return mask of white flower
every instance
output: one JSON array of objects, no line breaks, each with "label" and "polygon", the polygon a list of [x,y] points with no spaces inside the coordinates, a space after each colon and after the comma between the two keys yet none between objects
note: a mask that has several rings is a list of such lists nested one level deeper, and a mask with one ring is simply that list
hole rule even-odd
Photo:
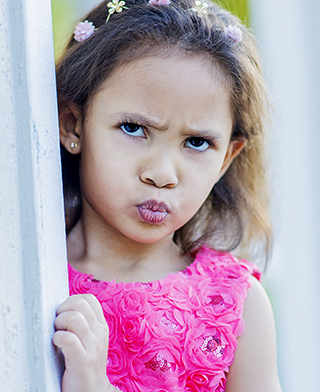
[{"label": "white flower", "polygon": [[201,1],[197,0],[195,2],[195,7],[191,8],[191,10],[197,12],[201,14],[201,13],[205,13],[207,12],[208,4],[206,3],[202,3]]},{"label": "white flower", "polygon": [[116,12],[118,13],[122,12],[124,8],[128,8],[124,6],[126,5],[125,1],[121,0],[113,0],[107,4],[108,9],[109,7],[108,16],[106,22],[107,22],[112,14]]}]

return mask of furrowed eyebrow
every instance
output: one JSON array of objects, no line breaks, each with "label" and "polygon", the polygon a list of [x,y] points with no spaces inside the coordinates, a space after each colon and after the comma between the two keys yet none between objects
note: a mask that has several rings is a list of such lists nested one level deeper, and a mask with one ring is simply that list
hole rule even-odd
[{"label": "furrowed eyebrow", "polygon": [[116,113],[112,116],[123,122],[127,122],[129,123],[131,122],[145,126],[154,128],[161,131],[164,131],[168,129],[168,127],[157,122],[157,121],[135,113],[123,112],[119,112],[121,113]]},{"label": "furrowed eyebrow", "polygon": [[190,129],[188,133],[186,133],[186,136],[190,136],[202,138],[207,139],[217,140],[218,141],[223,138],[223,135],[219,132],[213,130],[203,129]]},{"label": "furrowed eyebrow", "polygon": [[[136,113],[124,112],[120,112],[118,113],[114,113],[112,117],[118,120],[117,121],[130,123],[131,122],[156,129],[160,131],[166,131],[169,126],[161,124],[155,120],[153,120],[142,115]],[[220,132],[209,129],[198,129],[190,128],[184,132],[185,136],[192,137],[197,137],[201,138],[214,140],[218,141],[224,137]]]}]

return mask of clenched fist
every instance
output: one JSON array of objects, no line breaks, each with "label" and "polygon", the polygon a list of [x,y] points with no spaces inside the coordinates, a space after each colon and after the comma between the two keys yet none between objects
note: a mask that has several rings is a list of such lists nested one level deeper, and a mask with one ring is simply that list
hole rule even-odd
[{"label": "clenched fist", "polygon": [[84,294],[70,297],[58,307],[55,323],[56,332],[53,337],[53,343],[60,348],[64,356],[65,362],[65,370],[62,381],[62,392],[112,392],[118,390],[111,385],[106,375],[106,362],[108,350],[109,336],[109,330],[106,322],[99,302],[92,294]]}]

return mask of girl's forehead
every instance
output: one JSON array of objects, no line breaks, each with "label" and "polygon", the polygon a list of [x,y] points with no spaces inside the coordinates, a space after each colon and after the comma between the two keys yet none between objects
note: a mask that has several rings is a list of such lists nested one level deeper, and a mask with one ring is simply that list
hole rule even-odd
[{"label": "girl's forehead", "polygon": [[217,122],[229,131],[232,127],[233,118],[231,106],[229,89],[225,87],[225,81],[219,67],[203,56],[189,56],[177,54],[165,57],[157,56],[148,56],[118,67],[97,94],[93,98],[90,112],[102,117],[108,112],[111,117],[121,117],[125,117],[129,114],[135,118],[142,116],[149,119],[153,118],[160,127],[169,127],[186,128],[199,127],[204,129],[213,127]]},{"label": "girl's forehead", "polygon": [[198,99],[212,102],[218,100],[230,104],[230,95],[226,80],[219,66],[205,56],[193,56],[178,52],[165,56],[146,56],[135,60],[117,67],[109,78],[105,81],[93,100],[94,101],[102,94],[112,97],[121,96],[122,100],[126,100],[130,97],[142,101],[151,99],[155,104],[159,103],[154,98],[170,100],[178,99],[184,101],[188,98],[194,101]]},{"label": "girl's forehead", "polygon": [[212,80],[219,83],[222,88],[230,89],[230,77],[222,70],[220,66],[211,56],[202,53],[198,54],[186,52],[178,49],[167,49],[163,50],[154,50],[140,57],[122,64],[115,68],[109,77],[102,84],[99,90],[109,87],[117,85],[122,78],[130,79],[138,76],[146,80],[154,75],[158,77],[163,76],[163,83],[170,77],[174,77],[182,71],[190,76],[190,80],[200,80],[205,77],[211,76]]}]

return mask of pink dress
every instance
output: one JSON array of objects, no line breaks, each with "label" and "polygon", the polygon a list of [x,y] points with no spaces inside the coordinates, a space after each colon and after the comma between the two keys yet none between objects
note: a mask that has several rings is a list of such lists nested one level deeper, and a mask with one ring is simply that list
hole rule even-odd
[{"label": "pink dress", "polygon": [[111,383],[124,392],[132,392],[141,391],[145,392],[226,391],[226,375],[233,361],[238,338],[244,331],[244,323],[242,316],[244,303],[248,290],[251,286],[249,279],[251,274],[259,279],[260,275],[252,263],[243,260],[239,261],[229,253],[219,253],[204,246],[198,252],[193,263],[181,272],[169,275],[164,279],[147,283],[121,283],[98,281],[91,275],[80,273],[69,265],[69,274],[70,294],[90,293],[95,295],[101,303],[105,317],[110,329],[110,343],[107,364],[107,373]]}]

